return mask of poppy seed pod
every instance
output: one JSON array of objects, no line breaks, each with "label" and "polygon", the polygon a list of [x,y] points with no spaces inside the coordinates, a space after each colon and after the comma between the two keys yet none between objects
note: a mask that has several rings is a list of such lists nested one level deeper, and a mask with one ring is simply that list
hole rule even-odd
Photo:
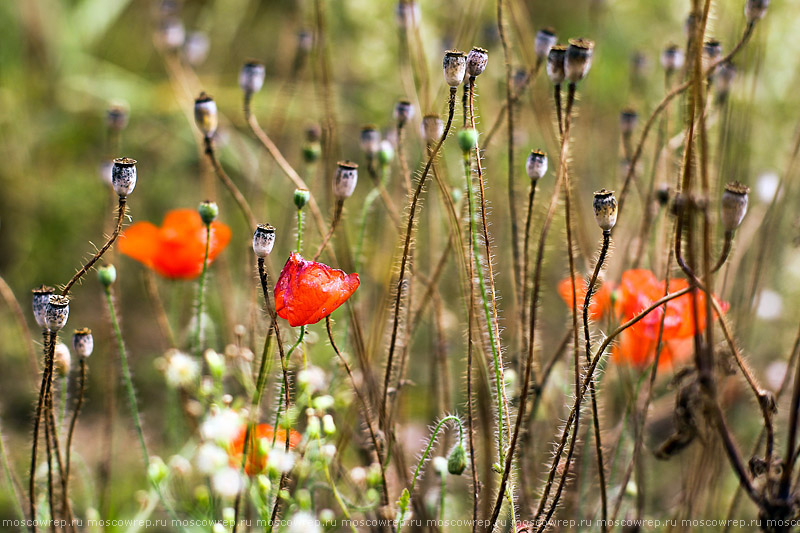
[{"label": "poppy seed pod", "polygon": [[547,74],[552,83],[555,85],[561,84],[565,78],[565,61],[567,49],[567,45],[555,45],[549,50],[546,68]]},{"label": "poppy seed pod", "polygon": [[48,329],[52,331],[57,331],[63,328],[66,324],[69,314],[69,297],[58,295],[51,295],[49,298],[45,308],[45,322]]},{"label": "poppy seed pod", "polygon": [[263,86],[265,78],[265,67],[262,63],[255,61],[248,61],[241,68],[239,78],[239,84],[242,90],[247,94],[253,94],[259,92]]},{"label": "poppy seed pod", "polygon": [[393,113],[393,117],[397,123],[398,127],[402,127],[414,117],[414,105],[409,100],[400,100],[395,105]]},{"label": "poppy seed pod", "polygon": [[473,78],[479,76],[486,68],[488,60],[488,51],[482,48],[475,47],[467,54],[467,73]]},{"label": "poppy seed pod", "polygon": [[703,46],[703,68],[708,69],[715,60],[721,56],[722,52],[722,48],[721,43],[717,40],[712,39],[705,42]]},{"label": "poppy seed pod", "polygon": [[458,132],[457,137],[458,143],[463,153],[465,154],[469,153],[471,149],[475,147],[478,140],[478,132],[473,128],[464,128]]},{"label": "poppy seed pod", "polygon": [[305,132],[307,142],[319,142],[321,138],[322,133],[321,128],[318,124],[312,124],[307,126]]},{"label": "poppy seed pod", "polygon": [[34,316],[37,324],[42,328],[46,328],[45,312],[47,304],[51,295],[55,294],[55,289],[48,286],[42,285],[39,287],[32,290],[32,307]]},{"label": "poppy seed pod", "polygon": [[422,130],[422,136],[427,144],[434,144],[438,142],[442,135],[444,130],[444,124],[438,114],[428,114],[423,117],[421,126]]},{"label": "poppy seed pod", "polygon": [[309,190],[305,189],[295,189],[293,200],[296,207],[299,210],[303,209],[310,199],[310,194]]},{"label": "poppy seed pod", "polygon": [[540,150],[532,150],[527,159],[526,164],[526,171],[530,179],[533,181],[540,179],[544,176],[548,168],[548,160],[544,151]]},{"label": "poppy seed pod", "polygon": [[360,145],[365,154],[370,157],[374,156],[378,152],[380,145],[381,137],[380,133],[375,125],[366,125],[362,127],[360,135]]},{"label": "poppy seed pod", "polygon": [[566,79],[571,83],[576,83],[583,79],[588,73],[592,63],[594,42],[589,40],[580,38],[578,39],[570,39],[565,58],[564,68]]},{"label": "poppy seed pod", "polygon": [[105,265],[97,269],[99,270],[97,272],[98,279],[104,287],[108,287],[112,285],[116,280],[116,268],[112,265]]},{"label": "poppy seed pod", "polygon": [[749,188],[738,182],[731,182],[725,186],[721,201],[721,217],[723,226],[726,232],[733,232],[739,227],[747,211]]},{"label": "poppy seed pod", "polygon": [[391,142],[387,140],[383,140],[381,143],[379,152],[378,153],[378,158],[381,165],[387,165],[393,160],[394,156],[394,147]]},{"label": "poppy seed pod", "polygon": [[632,109],[624,109],[620,114],[620,126],[621,132],[623,136],[630,136],[635,129],[638,122],[638,115],[636,111]]},{"label": "poppy seed pod", "polygon": [[126,197],[132,193],[137,183],[137,177],[136,160],[125,157],[113,159],[112,174],[112,185],[117,195],[121,197]]},{"label": "poppy seed pod", "polygon": [[303,158],[305,162],[309,164],[313,163],[317,161],[321,155],[321,148],[319,142],[315,142],[311,143],[307,143],[303,146],[302,151]]},{"label": "poppy seed pod", "polygon": [[536,35],[535,40],[534,48],[536,56],[539,61],[545,60],[548,56],[550,49],[556,44],[557,36],[552,28],[547,27],[539,30]]},{"label": "poppy seed pod", "polygon": [[615,226],[617,219],[617,213],[618,207],[617,200],[613,192],[602,188],[601,190],[594,193],[593,208],[596,221],[598,225],[604,232],[609,231]]},{"label": "poppy seed pod", "polygon": [[64,377],[68,375],[71,367],[71,355],[68,347],[63,343],[57,343],[54,349],[54,360],[53,358],[54,369],[60,377]]},{"label": "poppy seed pod", "polygon": [[88,327],[73,331],[73,348],[78,356],[85,358],[87,358],[93,353],[93,338],[91,330]]},{"label": "poppy seed pod", "polygon": [[271,253],[275,242],[275,228],[268,224],[259,224],[254,232],[252,245],[254,253],[260,258],[264,258]]},{"label": "poppy seed pod", "polygon": [[181,20],[176,17],[169,17],[162,22],[160,30],[160,38],[163,45],[167,50],[174,51],[179,49],[184,44],[185,38],[185,29]]},{"label": "poppy seed pod", "polygon": [[184,44],[184,54],[188,63],[193,66],[197,66],[203,63],[207,59],[210,46],[210,41],[208,36],[205,32],[199,31],[194,31],[188,35]]},{"label": "poppy seed pod", "polygon": [[216,104],[212,97],[203,92],[199,96],[195,101],[194,110],[195,121],[197,126],[207,139],[214,136],[218,126],[218,116]]},{"label": "poppy seed pod", "polygon": [[333,190],[335,196],[340,200],[351,197],[356,187],[358,178],[358,165],[349,161],[342,161],[338,163],[336,175],[334,179]]},{"label": "poppy seed pod", "polygon": [[123,105],[117,104],[113,104],[107,109],[106,116],[106,122],[107,126],[110,130],[118,132],[123,130],[128,125],[128,116],[129,116],[127,108]]},{"label": "poppy seed pod", "polygon": [[745,5],[745,15],[748,23],[752,23],[763,18],[769,5],[769,0],[746,0]]},{"label": "poppy seed pod", "polygon": [[462,82],[465,76],[467,67],[467,57],[463,52],[456,50],[449,50],[445,52],[443,60],[443,72],[446,83],[451,87],[458,87]]},{"label": "poppy seed pod", "polygon": [[208,200],[201,203],[198,208],[198,212],[200,215],[201,219],[205,225],[210,225],[217,217],[219,213],[219,208],[217,204]]},{"label": "poppy seed pod", "polygon": [[719,97],[723,99],[727,96],[734,81],[736,76],[737,70],[734,64],[729,61],[726,61],[719,65],[715,78],[716,86]]},{"label": "poppy seed pod", "polygon": [[670,73],[680,69],[683,67],[685,60],[685,56],[682,50],[676,44],[671,44],[664,49],[660,57],[660,61],[663,68]]}]

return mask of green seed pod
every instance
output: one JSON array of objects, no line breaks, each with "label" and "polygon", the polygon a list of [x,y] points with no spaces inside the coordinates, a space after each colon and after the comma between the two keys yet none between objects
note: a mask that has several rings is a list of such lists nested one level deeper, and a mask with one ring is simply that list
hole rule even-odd
[{"label": "green seed pod", "polygon": [[302,151],[303,158],[306,163],[310,164],[316,162],[320,158],[321,154],[321,148],[318,142],[309,142],[304,145]]},{"label": "green seed pod", "polygon": [[463,153],[467,154],[473,148],[474,148],[478,140],[478,133],[475,129],[471,128],[464,128],[458,132],[457,139],[460,147]]},{"label": "green seed pod", "polygon": [[309,190],[305,189],[295,189],[293,200],[295,205],[298,210],[302,210],[309,201],[310,199],[310,194]]},{"label": "green seed pod", "polygon": [[219,209],[217,204],[208,200],[201,203],[198,208],[198,212],[200,215],[202,220],[205,225],[210,225],[217,217],[219,213]]},{"label": "green seed pod", "polygon": [[99,268],[97,273],[99,282],[105,287],[109,287],[115,282],[116,278],[116,270],[114,266],[109,264]]},{"label": "green seed pod", "polygon": [[378,159],[381,165],[388,165],[393,160],[394,156],[394,148],[391,142],[387,140],[383,140],[381,143],[379,152],[378,153]]}]

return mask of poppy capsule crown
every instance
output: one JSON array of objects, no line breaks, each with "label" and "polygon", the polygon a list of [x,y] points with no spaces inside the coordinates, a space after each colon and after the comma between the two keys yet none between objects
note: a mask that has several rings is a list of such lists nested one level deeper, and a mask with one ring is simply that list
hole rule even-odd
[{"label": "poppy capsule crown", "polygon": [[212,97],[203,92],[195,101],[194,108],[194,114],[196,125],[206,138],[210,138],[214,136],[218,126],[218,119],[217,106]]},{"label": "poppy capsule crown", "polygon": [[467,68],[467,57],[463,52],[456,50],[450,50],[445,52],[443,60],[443,72],[446,83],[452,88],[457,87],[461,84],[465,76]]},{"label": "poppy capsule crown", "polygon": [[265,78],[265,68],[262,63],[255,61],[249,61],[244,64],[240,72],[239,79],[239,84],[242,90],[247,94],[252,94],[260,91],[263,86]]},{"label": "poppy capsule crown", "polygon": [[264,258],[271,253],[275,242],[275,228],[268,224],[259,224],[254,232],[252,245],[254,253],[260,258]]},{"label": "poppy capsule crown", "polygon": [[351,197],[356,187],[358,178],[358,165],[349,161],[343,161],[338,163],[338,167],[334,181],[333,188],[334,195],[340,200]]},{"label": "poppy capsule crown", "polygon": [[482,48],[475,47],[467,54],[467,72],[472,78],[479,76],[486,68],[488,61],[488,51]]},{"label": "poppy capsule crown", "polygon": [[620,123],[621,133],[625,136],[630,136],[635,129],[638,122],[638,115],[636,111],[632,109],[624,109],[620,114]]},{"label": "poppy capsule crown", "polygon": [[393,116],[399,128],[401,128],[414,117],[414,106],[409,100],[399,100],[396,104],[393,112]]},{"label": "poppy capsule crown", "polygon": [[70,300],[68,297],[59,295],[51,295],[47,303],[45,310],[45,321],[47,328],[53,331],[57,331],[63,328],[66,324],[69,314],[69,304]]},{"label": "poppy capsule crown", "polygon": [[55,293],[55,288],[43,285],[32,290],[33,297],[32,298],[32,307],[34,316],[37,323],[41,328],[46,328],[45,310],[50,297]]},{"label": "poppy capsule crown", "polygon": [[685,61],[685,57],[683,52],[676,44],[671,44],[664,49],[660,57],[660,61],[663,68],[668,72],[673,72],[682,68]]},{"label": "poppy capsule crown", "polygon": [[91,330],[88,328],[83,328],[74,331],[73,336],[73,348],[79,357],[87,358],[93,353],[93,338]]},{"label": "poppy capsule crown", "polygon": [[539,30],[536,35],[534,46],[535,53],[539,61],[545,60],[547,57],[551,48],[556,44],[557,37],[553,29],[548,27]]},{"label": "poppy capsule crown", "polygon": [[546,69],[548,77],[554,85],[559,85],[565,80],[565,61],[567,49],[566,45],[553,45],[548,54]]},{"label": "poppy capsule crown", "polygon": [[723,226],[726,232],[733,232],[739,227],[746,213],[748,205],[748,198],[749,188],[738,182],[731,182],[726,185],[722,196],[721,205],[721,217]]},{"label": "poppy capsule crown", "polygon": [[769,0],[746,0],[745,5],[745,15],[748,23],[752,23],[763,18],[769,5]]},{"label": "poppy capsule crown", "polygon": [[435,144],[440,139],[444,129],[444,125],[438,114],[428,114],[423,117],[421,126],[422,130],[422,136],[427,144]]},{"label": "poppy capsule crown", "polygon": [[582,80],[588,73],[592,64],[593,52],[594,45],[593,41],[579,38],[580,39],[571,39],[567,48],[564,66],[565,76],[570,83],[576,83]]},{"label": "poppy capsule crown", "polygon": [[616,225],[618,207],[617,200],[613,192],[602,188],[601,190],[594,193],[593,206],[595,218],[598,225],[605,233],[609,231]]},{"label": "poppy capsule crown", "polygon": [[113,163],[111,176],[112,180],[112,186],[116,194],[121,197],[126,197],[132,193],[137,183],[137,169],[136,167],[137,161],[130,158],[125,157],[113,159]]},{"label": "poppy capsule crown", "polygon": [[381,136],[376,126],[370,124],[362,127],[360,135],[360,145],[365,154],[371,157],[375,155],[378,151],[380,146]]},{"label": "poppy capsule crown", "polygon": [[547,171],[548,167],[548,161],[545,152],[538,150],[532,150],[527,159],[526,164],[526,170],[528,175],[531,180],[535,181],[543,177]]}]

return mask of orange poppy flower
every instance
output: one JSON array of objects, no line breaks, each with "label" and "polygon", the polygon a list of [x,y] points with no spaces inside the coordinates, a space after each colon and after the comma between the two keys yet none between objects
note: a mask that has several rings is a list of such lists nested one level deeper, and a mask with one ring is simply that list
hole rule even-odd
[{"label": "orange poppy flower", "polygon": [[[603,283],[600,287],[595,289],[589,307],[589,317],[593,320],[598,320],[608,313],[612,305],[613,284],[609,283]],[[559,282],[557,289],[560,296],[567,304],[571,309],[572,305],[572,284],[569,277]],[[582,312],[587,289],[586,283],[576,278],[576,297],[579,308]]]},{"label": "orange poppy flower", "polygon": [[[259,444],[260,439],[265,439],[271,444],[274,438],[276,445],[284,446],[286,435],[285,429],[278,429],[276,436],[273,426],[268,424],[258,424],[255,428],[254,438],[248,450],[248,457],[245,464],[245,471],[247,475],[252,476],[262,473],[266,467],[268,455],[261,450]],[[244,450],[244,446],[247,429],[247,425],[243,425],[237,435],[230,444],[228,449],[231,466],[240,467]],[[290,429],[289,438],[289,447],[294,448],[302,441],[302,434]]]},{"label": "orange poppy flower", "polygon": [[[691,292],[687,293],[651,311],[639,321],[621,333],[611,353],[615,361],[628,363],[641,368],[651,363],[655,358],[659,332],[663,317],[662,350],[659,360],[659,367],[678,364],[688,359],[694,351],[693,338],[696,332],[702,332],[706,326],[705,303],[706,294],[698,290],[695,294],[697,309],[697,321],[694,316]],[[620,285],[616,292],[617,303],[614,309],[621,323],[630,320],[665,295],[666,281],[659,281],[651,271],[643,269],[633,269],[623,273]],[[597,291],[590,307],[592,319],[599,319],[612,308]],[[568,277],[559,284],[559,294],[570,306],[571,298],[570,281]],[[670,280],[669,293],[688,288],[688,281],[682,278]],[[578,296],[581,301],[585,294],[585,288],[578,289]],[[726,302],[719,302],[724,313],[729,306]],[[598,306],[595,311],[595,298]]]},{"label": "orange poppy flower", "polygon": [[288,321],[292,328],[315,323],[328,316],[351,296],[360,285],[359,274],[345,274],[342,270],[334,269],[322,263],[304,260],[299,254],[293,252],[283,268],[274,290],[275,303],[277,314]]},{"label": "orange poppy flower", "polygon": [[[206,229],[198,212],[191,209],[176,209],[168,212],[160,228],[149,222],[137,222],[126,229],[120,236],[118,245],[120,252],[142,263],[164,277],[172,279],[194,279],[202,273],[206,244]],[[231,239],[231,229],[217,220],[211,223],[211,236],[208,255],[209,265],[224,249]]]}]

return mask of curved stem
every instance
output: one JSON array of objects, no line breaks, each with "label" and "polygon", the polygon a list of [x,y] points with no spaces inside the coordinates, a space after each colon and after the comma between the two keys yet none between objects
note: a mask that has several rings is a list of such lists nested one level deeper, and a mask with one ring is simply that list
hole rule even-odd
[{"label": "curved stem", "polygon": [[209,137],[204,137],[205,154],[207,155],[214,171],[217,176],[233,197],[237,204],[249,228],[255,228],[258,223],[247,200],[235,184],[225,172],[220,163],[213,145],[213,140]]}]

